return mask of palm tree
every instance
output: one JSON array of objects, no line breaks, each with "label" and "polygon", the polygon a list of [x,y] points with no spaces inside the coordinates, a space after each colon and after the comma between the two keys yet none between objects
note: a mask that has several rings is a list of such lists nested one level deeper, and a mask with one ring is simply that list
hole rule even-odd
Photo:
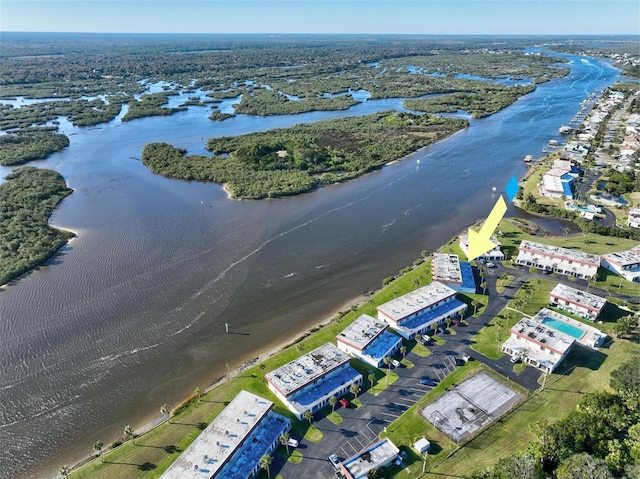
[{"label": "palm tree", "polygon": [[166,415],[167,417],[168,422],[170,423],[170,409],[168,405],[169,404],[163,404],[160,409],[161,414]]},{"label": "palm tree", "polygon": [[272,462],[272,458],[270,455],[266,454],[261,457],[259,462],[261,468],[266,470],[269,478],[270,478],[270,466]]},{"label": "palm tree", "polygon": [[353,383],[350,387],[350,392],[355,395],[354,396],[357,400],[357,396],[361,389],[360,385],[357,383]]},{"label": "palm tree", "polygon": [[464,318],[465,312],[464,308],[463,310],[460,310],[459,313],[460,317],[460,321],[462,321]]},{"label": "palm tree", "polygon": [[124,429],[124,434],[127,439],[131,438],[133,445],[135,445],[135,441],[133,429],[132,429],[131,425],[127,425]]},{"label": "palm tree", "polygon": [[264,375],[265,366],[262,362],[259,366],[260,370],[261,370],[261,374]]},{"label": "palm tree", "polygon": [[565,232],[565,237],[567,237],[569,232],[570,232],[570,228],[568,227],[564,227],[563,230],[564,234]]},{"label": "palm tree", "polygon": [[403,344],[400,348],[400,352],[402,355],[402,361],[403,359],[404,361],[407,350],[407,347],[404,345]]},{"label": "palm tree", "polygon": [[196,390],[194,390],[197,397],[197,398],[199,402],[202,394],[201,388],[199,386],[194,389]]},{"label": "palm tree", "polygon": [[225,365],[226,365],[227,371],[227,377],[229,377],[229,373],[230,363],[227,362]]},{"label": "palm tree", "polygon": [[337,398],[334,396],[332,396],[328,398],[328,401],[329,403],[332,407],[332,415],[334,414],[335,406],[337,403]]},{"label": "palm tree", "polygon": [[357,305],[353,304],[352,304],[350,308],[353,313],[352,317],[352,321],[355,320],[355,314],[358,308]]},{"label": "palm tree", "polygon": [[93,446],[94,451],[101,453],[101,462],[104,463],[104,457],[102,451],[104,444],[102,441],[99,440],[95,442]]},{"label": "palm tree", "polygon": [[487,282],[483,281],[480,285],[480,287],[481,287],[483,291],[483,295],[485,294],[487,286]]},{"label": "palm tree", "polygon": [[69,469],[68,471],[68,466],[64,465],[59,469],[59,474],[63,477],[65,478],[68,477]]},{"label": "palm tree", "polygon": [[371,371],[368,375],[368,380],[370,384],[370,387],[372,387],[374,382],[376,378],[375,374],[372,372]]},{"label": "palm tree", "polygon": [[304,414],[304,418],[308,420],[310,425],[312,424],[313,415],[311,411],[310,410],[306,410]]},{"label": "palm tree", "polygon": [[383,360],[384,364],[388,367],[388,373],[386,377],[386,385],[388,385],[388,379],[390,374],[390,370],[391,358],[387,356],[388,357],[384,357]]},{"label": "palm tree", "polygon": [[285,431],[279,437],[279,439],[280,443],[286,447],[287,455],[289,455],[289,448],[288,450],[290,437],[289,433]]},{"label": "palm tree", "polygon": [[477,312],[477,309],[480,304],[479,301],[475,300],[474,299],[471,303],[474,308],[474,316]]},{"label": "palm tree", "polygon": [[304,352],[304,345],[303,347],[302,343],[297,343],[296,345],[296,349],[300,354],[303,350]]},{"label": "palm tree", "polygon": [[375,303],[372,296],[370,296],[368,300],[368,304],[369,303],[371,307],[370,310],[372,314],[374,309]]}]

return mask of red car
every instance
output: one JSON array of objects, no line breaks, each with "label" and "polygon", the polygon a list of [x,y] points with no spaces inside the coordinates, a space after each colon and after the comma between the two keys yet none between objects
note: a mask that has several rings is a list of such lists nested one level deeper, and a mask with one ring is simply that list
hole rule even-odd
[{"label": "red car", "polygon": [[345,398],[340,398],[339,401],[340,405],[346,408],[350,407],[348,402]]}]

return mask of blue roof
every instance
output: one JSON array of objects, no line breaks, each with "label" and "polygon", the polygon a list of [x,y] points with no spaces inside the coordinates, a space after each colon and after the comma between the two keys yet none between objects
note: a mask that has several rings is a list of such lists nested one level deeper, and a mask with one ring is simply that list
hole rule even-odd
[{"label": "blue roof", "polygon": [[375,340],[364,349],[362,353],[375,359],[379,362],[396,344],[402,340],[399,336],[388,331],[385,331],[378,336]]},{"label": "blue roof", "polygon": [[320,382],[312,387],[307,387],[292,396],[287,398],[288,401],[303,412],[310,409],[309,405],[313,404],[318,398],[322,397],[336,389],[342,384],[354,381],[361,376],[359,372],[354,369],[350,366],[347,366],[336,373],[326,378],[321,379]]},{"label": "blue roof", "polygon": [[460,262],[460,266],[462,277],[463,284],[463,288],[468,289],[473,289],[475,292],[476,285],[475,280],[473,274],[472,268],[469,262]]},{"label": "blue roof", "polygon": [[[268,452],[271,445],[276,441],[283,432],[289,429],[290,420],[276,413],[271,412],[247,438],[230,459],[228,463],[222,468],[216,476],[221,478],[230,479],[245,479],[249,477],[260,461],[260,458]],[[200,472],[206,474],[206,466],[200,468]]]},{"label": "blue roof", "polygon": [[429,310],[418,316],[400,324],[400,327],[410,329],[414,329],[447,314],[461,306],[465,306],[465,303],[455,298],[442,305],[441,305],[434,309]]}]

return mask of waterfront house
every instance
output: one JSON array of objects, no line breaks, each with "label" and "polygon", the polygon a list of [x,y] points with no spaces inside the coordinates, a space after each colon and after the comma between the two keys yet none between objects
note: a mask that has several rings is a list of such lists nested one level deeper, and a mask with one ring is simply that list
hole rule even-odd
[{"label": "waterfront house", "polygon": [[315,412],[328,404],[328,399],[333,396],[340,397],[348,393],[351,385],[355,383],[362,384],[363,376],[349,365],[350,356],[331,343],[325,344],[265,375],[268,387],[295,415],[298,419],[302,419],[306,411]]},{"label": "waterfront house", "polygon": [[467,308],[466,304],[455,298],[456,292],[455,290],[439,282],[434,282],[388,302],[377,307],[379,319],[386,321],[396,332],[406,339],[413,340],[416,336],[438,328],[449,318],[454,318],[460,314],[464,314]]},{"label": "waterfront house", "polygon": [[383,364],[385,357],[389,357],[399,350],[402,344],[402,338],[388,330],[388,324],[384,321],[365,314],[361,314],[355,321],[336,336],[337,346],[339,349],[377,368]]},{"label": "waterfront house", "polygon": [[589,320],[595,320],[606,303],[606,299],[590,293],[579,290],[563,284],[557,284],[550,293],[549,304],[565,310]]},{"label": "waterfront house", "polygon": [[279,437],[292,427],[289,419],[272,411],[274,403],[252,393],[242,390],[220,413],[173,463],[162,475],[160,479],[251,479],[260,471],[260,459],[263,455],[272,453],[279,444]]},{"label": "waterfront house", "polygon": [[569,249],[548,245],[527,240],[523,240],[519,246],[519,253],[517,257],[517,264],[536,268],[576,277],[588,279],[595,277],[600,263],[600,256]]},{"label": "waterfront house", "polygon": [[557,198],[565,197],[572,200],[576,190],[575,187],[575,179],[577,174],[571,172],[564,169],[552,168],[543,177],[539,188],[541,194],[548,197]]}]

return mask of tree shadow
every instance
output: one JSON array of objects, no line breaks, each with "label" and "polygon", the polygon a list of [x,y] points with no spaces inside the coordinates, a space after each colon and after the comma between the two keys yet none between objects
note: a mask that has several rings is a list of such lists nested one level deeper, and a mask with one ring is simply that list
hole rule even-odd
[{"label": "tree shadow", "polygon": [[146,462],[138,466],[138,469],[142,471],[150,471],[155,469],[158,467],[154,464],[149,462]]},{"label": "tree shadow", "polygon": [[175,445],[168,445],[163,447],[166,453],[171,454],[175,453],[176,452],[182,452],[182,450],[177,448]]}]

